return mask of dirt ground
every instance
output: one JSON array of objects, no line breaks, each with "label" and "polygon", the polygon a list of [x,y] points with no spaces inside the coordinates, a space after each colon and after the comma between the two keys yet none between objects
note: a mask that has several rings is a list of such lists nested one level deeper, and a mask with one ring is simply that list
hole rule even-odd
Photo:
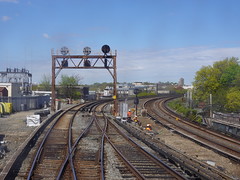
[{"label": "dirt ground", "polygon": [[[0,117],[0,135],[4,135],[5,136],[3,140],[7,142],[1,146],[7,146],[8,151],[5,155],[3,159],[0,159],[0,174],[3,169],[7,162],[8,162],[19,147],[27,138],[34,130],[37,127],[28,127],[26,124],[27,116],[30,115],[34,115],[34,112],[41,110],[39,109],[35,110],[25,111],[14,113],[9,115],[5,115],[2,117]],[[62,103],[62,109],[65,109],[72,105],[66,104]],[[43,121],[48,117],[42,117],[41,120]]]},{"label": "dirt ground", "polygon": [[17,150],[20,145],[24,142],[29,135],[36,127],[27,127],[26,124],[26,119],[27,115],[33,115],[36,110],[33,110],[29,111],[25,111],[16,113],[9,115],[4,115],[6,116],[0,118],[0,134],[5,135],[4,140],[6,143],[1,145],[6,146],[9,151],[6,154],[3,159],[0,159],[0,172],[1,172],[3,168]]}]

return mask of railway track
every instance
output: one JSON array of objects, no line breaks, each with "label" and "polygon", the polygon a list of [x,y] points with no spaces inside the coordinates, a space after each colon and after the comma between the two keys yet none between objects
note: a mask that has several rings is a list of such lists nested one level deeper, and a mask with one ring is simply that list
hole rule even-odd
[{"label": "railway track", "polygon": [[236,139],[215,132],[205,128],[199,126],[190,122],[186,121],[178,115],[177,115],[168,109],[165,104],[168,100],[173,99],[168,97],[169,98],[155,99],[150,100],[145,103],[145,107],[147,110],[149,115],[156,120],[166,127],[167,127],[173,130],[178,133],[179,133],[188,138],[194,140],[194,141],[210,148],[217,152],[222,154],[227,157],[238,162],[240,162],[240,141]]},{"label": "railway track", "polygon": [[[65,111],[49,125],[45,135],[39,143],[35,153],[31,153],[35,155],[31,157],[28,157],[32,159],[30,165],[25,165],[26,169],[21,171],[21,173],[15,177],[6,175],[4,179],[167,179],[186,179],[175,169],[171,168],[165,163],[139,146],[129,137],[118,129],[102,112],[102,106],[98,106],[102,103],[92,103],[85,105],[77,105]],[[116,159],[113,163],[112,159]]]},{"label": "railway track", "polygon": [[[135,135],[142,138],[139,142],[123,129],[120,130],[116,122],[106,116],[107,108],[102,102],[94,103],[73,107],[65,111],[49,125],[48,129],[45,130],[46,134],[38,144],[39,147],[31,158],[31,162],[16,178],[18,179],[187,179],[189,178],[182,169],[190,169],[191,172],[195,171],[198,176],[208,179],[232,179],[229,177],[219,173],[212,168],[210,175],[208,167],[199,162],[195,162],[187,157],[178,153],[177,151],[168,147],[163,144],[159,147],[159,142],[155,141],[152,137],[147,138],[147,136],[139,132],[135,132]],[[142,141],[157,152],[149,153]],[[161,102],[152,102],[155,107],[159,108],[158,105]],[[164,158],[155,155],[162,151]],[[15,179],[9,175],[2,179]],[[134,129],[130,127],[127,131],[131,131]],[[171,165],[171,161],[176,165]]]},{"label": "railway track", "polygon": [[103,130],[105,137],[105,143],[110,144],[112,148],[113,148],[118,160],[117,165],[118,168],[121,173],[123,178],[134,179],[184,179],[186,178],[174,169],[169,167],[167,164],[144,149],[132,140],[131,138],[121,131],[119,129],[115,124],[108,120],[104,120],[106,121],[105,130]]},{"label": "railway track", "polygon": [[[87,119],[85,119],[85,128],[81,130],[79,125],[74,124],[75,117],[77,120],[77,114],[82,111],[87,112],[91,112],[92,110],[99,102],[95,103],[91,103],[87,105],[83,106],[77,106],[68,110],[52,125],[41,144],[39,148],[35,157],[28,175],[27,179],[41,179],[45,178],[50,179],[77,179],[77,177],[81,177],[83,179],[98,179],[99,175],[99,165],[96,159],[96,154],[98,150],[98,145],[99,137],[101,140],[101,132],[97,133],[96,125],[94,124],[95,118],[94,116],[87,116]],[[81,121],[83,118],[78,117]],[[92,146],[88,147],[90,143]]]},{"label": "railway track", "polygon": [[138,139],[152,149],[157,153],[158,158],[165,162],[170,162],[170,166],[173,166],[173,164],[180,169],[182,169],[189,177],[189,179],[217,179],[215,180],[224,179],[234,179],[232,176],[225,173],[220,170],[192,157],[185,154],[185,152],[182,152],[178,149],[172,147],[159,140],[159,138],[155,138],[153,134],[150,134],[141,128],[133,124],[126,124],[122,123],[117,120],[116,121],[117,124],[122,127],[129,133],[133,136]]}]

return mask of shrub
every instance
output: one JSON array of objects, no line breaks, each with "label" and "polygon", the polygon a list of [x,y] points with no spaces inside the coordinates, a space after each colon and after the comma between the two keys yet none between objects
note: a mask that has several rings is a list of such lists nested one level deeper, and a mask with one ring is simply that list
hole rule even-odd
[{"label": "shrub", "polygon": [[176,111],[176,112],[189,119],[193,121],[195,121],[199,123],[203,122],[201,117],[197,115],[197,110],[193,109],[192,109],[185,107],[185,104],[179,99],[177,99],[169,102],[168,101],[168,106],[172,109]]}]

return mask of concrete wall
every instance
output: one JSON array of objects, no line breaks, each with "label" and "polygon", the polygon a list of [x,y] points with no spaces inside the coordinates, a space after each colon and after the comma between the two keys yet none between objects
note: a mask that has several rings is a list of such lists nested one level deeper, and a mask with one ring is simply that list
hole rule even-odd
[{"label": "concrete wall", "polygon": [[48,104],[49,106],[50,100],[50,96],[25,96],[21,97],[0,97],[0,102],[7,102],[12,103],[13,109],[14,112],[23,111],[34,109],[38,109],[43,108],[45,104]]},{"label": "concrete wall", "polygon": [[240,129],[237,127],[232,126],[224,124],[219,123],[217,122],[213,122],[213,128],[217,130],[221,131],[225,133],[234,135],[240,137]]},{"label": "concrete wall", "polygon": [[239,137],[240,137],[240,125],[236,123],[229,123],[229,122],[225,120],[225,121],[217,119],[210,118],[206,118],[207,122],[208,125],[212,128],[219,131],[229,134]]}]

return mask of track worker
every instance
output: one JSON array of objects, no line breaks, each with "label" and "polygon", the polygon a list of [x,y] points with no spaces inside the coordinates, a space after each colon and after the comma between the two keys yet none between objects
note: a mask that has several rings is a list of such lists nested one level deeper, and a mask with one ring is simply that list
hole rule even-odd
[{"label": "track worker", "polygon": [[147,124],[146,130],[151,131],[152,129],[152,128],[151,124]]},{"label": "track worker", "polygon": [[127,118],[128,122],[131,122],[131,116],[132,114],[130,110],[127,112]]},{"label": "track worker", "polygon": [[136,115],[135,116],[133,119],[133,121],[137,124],[138,123],[138,119]]}]

